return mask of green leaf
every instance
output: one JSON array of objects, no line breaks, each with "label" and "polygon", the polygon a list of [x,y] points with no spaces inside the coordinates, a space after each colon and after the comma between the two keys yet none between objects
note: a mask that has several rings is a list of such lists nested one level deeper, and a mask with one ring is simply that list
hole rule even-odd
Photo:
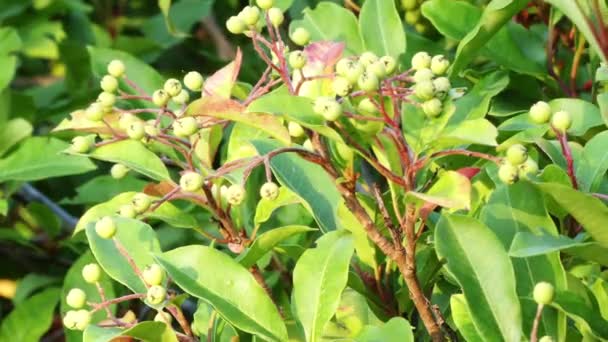
[{"label": "green leaf", "polygon": [[597,98],[596,99],[605,125],[608,126],[608,93],[599,93],[601,94],[597,94]]},{"label": "green leaf", "polygon": [[587,299],[582,297],[579,294],[572,291],[560,291],[556,292],[554,300],[551,306],[558,308],[564,312],[580,326],[584,327],[591,331],[592,334],[602,339],[603,340],[608,339],[608,322],[602,318],[597,302],[588,288],[584,287]]},{"label": "green leaf", "polygon": [[105,239],[100,237],[95,231],[95,223],[90,223],[86,228],[86,233],[90,248],[98,262],[105,272],[115,280],[126,286],[134,292],[139,293],[145,293],[147,289],[144,283],[130,266],[126,258],[120,252],[116,245],[114,240],[118,241],[128,253],[131,258],[140,270],[154,262],[153,254],[161,252],[159,243],[153,229],[148,225],[138,220],[115,216],[113,219],[117,229],[116,234],[113,239]]},{"label": "green leaf", "polygon": [[552,235],[546,234],[538,235],[524,231],[516,234],[510,247],[509,254],[512,257],[522,258],[546,254],[557,251],[560,251],[575,247],[581,247],[592,244],[590,243],[582,243],[574,240],[562,235]]},{"label": "green leaf", "polygon": [[573,217],[576,221],[580,223],[593,239],[599,243],[602,247],[608,247],[608,231],[605,225],[608,220],[608,207],[600,200],[590,195],[575,190],[568,186],[554,183],[539,183],[535,185],[548,195]]},{"label": "green leaf", "polygon": [[464,295],[460,294],[455,294],[450,297],[450,306],[452,313],[452,317],[457,328],[459,333],[464,337],[466,341],[482,341],[483,339],[479,334],[472,319],[470,309],[465,299]]},{"label": "green leaf", "polygon": [[354,340],[358,342],[413,342],[414,341],[413,329],[408,321],[401,317],[394,317],[381,326],[375,326],[369,325],[364,327],[361,333]]},{"label": "green leaf", "polygon": [[466,66],[485,45],[504,25],[510,21],[513,16],[528,4],[528,0],[493,0],[484,9],[480,19],[475,26],[461,41],[458,46],[455,58],[452,67],[452,73],[457,74]]},{"label": "green leaf", "polygon": [[171,35],[182,38],[183,37],[187,37],[188,33],[181,32],[176,29],[170,16],[171,0],[158,0],[158,5],[165,20],[166,25],[167,29]]},{"label": "green leaf", "polygon": [[328,41],[341,42],[345,43],[346,53],[350,55],[363,53],[364,47],[356,17],[352,12],[334,3],[328,2],[320,2],[315,9],[306,8],[303,12],[302,19],[293,21],[290,25],[291,34],[296,28],[303,27],[310,33],[312,41]]},{"label": "green leaf", "polygon": [[376,270],[378,266],[376,260],[376,247],[369,239],[365,230],[362,224],[346,206],[343,200],[340,200],[337,214],[339,219],[340,227],[351,232],[354,240],[354,245],[357,256],[361,262]]},{"label": "green leaf", "polygon": [[33,137],[24,141],[15,151],[5,158],[0,160],[0,182],[4,182],[8,180],[30,181],[62,176],[84,173],[96,169],[95,165],[90,161],[83,157],[63,155],[59,153],[70,146],[66,143],[55,138],[37,137]]},{"label": "green leaf", "polygon": [[300,203],[301,200],[291,191],[284,187],[279,187],[279,195],[273,200],[265,198],[261,198],[258,203],[256,209],[254,220],[254,224],[258,225],[269,220],[273,212],[277,209],[284,206],[292,204]]},{"label": "green leaf", "polygon": [[521,312],[515,286],[515,277],[510,259],[497,237],[483,224],[477,220],[466,216],[443,214],[435,229],[435,238],[437,254],[447,260],[447,268],[461,286],[474,323],[481,336],[489,340],[500,340],[518,342],[522,339],[522,321]]},{"label": "green leaf", "polygon": [[575,172],[579,186],[582,191],[595,192],[598,188],[608,169],[608,153],[606,153],[606,146],[608,146],[608,131],[604,131],[594,136],[585,144],[581,158],[579,158],[579,162],[576,166],[576,172]]},{"label": "green leaf", "polygon": [[5,341],[39,341],[47,331],[51,325],[53,319],[55,307],[59,299],[59,288],[49,288],[29,298],[16,307],[7,315],[3,319],[0,328],[0,340]]},{"label": "green leaf", "polygon": [[9,121],[2,126],[4,127],[0,127],[0,157],[6,153],[11,147],[20,141],[30,136],[33,130],[32,125],[27,121],[21,118],[16,118]]},{"label": "green leaf", "polygon": [[22,42],[17,30],[12,27],[9,26],[5,27],[0,27],[0,55],[7,55],[19,51],[22,47]]},{"label": "green leaf", "polygon": [[94,325],[90,325],[84,330],[82,341],[85,342],[108,342],[120,336],[121,329],[117,328],[105,328]]},{"label": "green leaf", "polygon": [[172,330],[171,326],[163,322],[146,321],[138,324],[122,332],[121,336],[127,336],[132,337],[138,340],[146,342],[177,342],[178,340],[173,329]]},{"label": "green leaf", "polygon": [[447,124],[452,125],[466,120],[483,118],[488,112],[490,104],[493,98],[504,90],[509,84],[510,79],[507,72],[500,70],[486,75],[477,82],[470,91],[455,102],[456,110],[449,120]]},{"label": "green leaf", "polygon": [[9,85],[13,78],[15,74],[17,67],[17,57],[12,55],[0,55],[0,65],[3,65],[2,70],[0,70],[0,92]]},{"label": "green leaf", "polygon": [[589,44],[604,63],[608,63],[608,57],[604,53],[601,45],[594,33],[597,28],[594,23],[594,21],[589,19],[587,15],[583,12],[583,8],[578,1],[566,0],[547,0],[547,2],[557,8],[575,24],[577,28],[585,37]]},{"label": "green leaf", "polygon": [[412,191],[407,194],[425,202],[432,203],[446,208],[457,209],[469,209],[471,201],[471,183],[467,177],[455,171],[445,171],[426,193],[421,193]]},{"label": "green leaf", "polygon": [[[141,25],[141,30],[144,35],[166,49],[178,43],[188,37],[192,26],[199,22],[209,14],[214,1],[212,0],[181,0],[171,4],[166,16],[162,12],[152,16],[145,20]],[[165,3],[170,3],[171,1],[161,0]]]},{"label": "green leaf", "polygon": [[348,270],[354,249],[352,236],[344,231],[336,231],[326,234],[317,240],[317,247],[306,250],[298,260],[294,269],[293,277],[294,281],[293,298],[296,314],[304,329],[307,341],[312,342],[319,341],[326,325],[335,313],[339,303],[341,294],[345,287],[348,279]]},{"label": "green leaf", "polygon": [[564,98],[559,99],[554,99],[548,102],[550,105],[553,112],[564,110],[570,113],[572,118],[572,125],[568,130],[568,135],[580,136],[584,135],[589,129],[603,125],[602,117],[598,107],[591,103],[580,99]]},{"label": "green leaf", "polygon": [[95,177],[88,181],[83,183],[76,188],[76,196],[68,199],[63,199],[59,204],[86,204],[90,205],[105,202],[118,195],[123,192],[140,191],[149,183],[130,174],[129,174],[121,179],[116,179],[109,175],[103,175]]},{"label": "green leaf", "polygon": [[88,156],[97,159],[110,162],[123,164],[133,170],[155,180],[161,181],[166,180],[171,180],[168,170],[158,156],[146,148],[141,142],[129,139],[102,146],[93,150]]},{"label": "green leaf", "polygon": [[19,281],[16,291],[12,300],[14,305],[18,305],[29,297],[33,293],[39,290],[59,282],[59,279],[55,277],[42,274],[34,273],[29,273]]},{"label": "green leaf", "polygon": [[362,6],[359,18],[359,23],[360,29],[366,49],[371,51],[380,56],[391,56],[397,59],[406,49],[406,38],[402,23],[394,1],[378,0],[366,0]]},{"label": "green leaf", "polygon": [[[270,164],[273,171],[280,183],[288,188],[305,201],[312,210],[312,213],[322,230],[326,232],[336,229],[337,224],[336,214],[339,201],[341,197],[332,180],[320,166],[304,160],[300,157],[291,153],[284,153],[272,158]],[[261,155],[266,154],[283,146],[272,140],[255,140],[252,143]]]},{"label": "green leaf", "polygon": [[315,229],[309,227],[296,225],[291,225],[272,229],[262,234],[254,240],[254,241],[237,259],[242,266],[248,268],[254,265],[262,257],[273,249],[277,245],[284,240],[294,235],[314,231]]},{"label": "green leaf", "polygon": [[[84,213],[79,220],[74,230],[74,235],[85,228],[88,224],[96,221],[104,216],[113,215],[119,210],[122,205],[130,204],[133,198],[138,193],[134,192],[125,192],[114,197],[110,200],[92,207]],[[148,218],[157,219],[165,222],[174,227],[181,228],[194,228],[198,227],[198,222],[193,216],[185,213],[170,202],[165,202],[153,211],[148,211],[141,215],[141,218]]]},{"label": "green leaf", "polygon": [[258,335],[266,340],[281,341],[287,340],[287,333],[285,325],[272,301],[250,272],[226,254],[209,247],[193,245],[179,248],[157,255],[157,259],[166,270],[174,281],[186,292],[211,304],[214,308],[224,319],[237,328],[250,333]]},{"label": "green leaf", "polygon": [[[75,261],[66,274],[61,292],[60,311],[62,315],[69,310],[73,310],[67,304],[65,300],[68,292],[73,288],[81,288],[86,294],[87,300],[91,302],[102,302],[98,291],[96,285],[85,282],[82,276],[82,268],[87,264],[96,262],[91,252],[87,251]],[[115,298],[115,291],[111,280],[106,274],[102,274],[99,283],[104,290],[106,298]],[[64,332],[68,341],[78,341],[82,340],[83,333],[79,331],[70,330],[66,328]],[[91,323],[95,324],[107,318],[104,310],[98,310],[92,317]],[[117,311],[114,305],[110,307],[111,312]]]},{"label": "green leaf", "polygon": [[291,140],[289,133],[283,124],[280,117],[262,112],[253,112],[250,110],[245,111],[245,109],[239,102],[207,96],[191,102],[186,111],[187,115],[211,117],[233,121],[242,123],[263,131],[285,144],[290,144]]},{"label": "green leaf", "polygon": [[498,135],[498,132],[495,126],[489,121],[485,119],[475,119],[471,120],[466,120],[461,122],[456,125],[447,127],[433,144],[437,148],[448,146],[455,146],[465,144],[475,144],[491,146],[496,146],[497,144],[496,139]]}]

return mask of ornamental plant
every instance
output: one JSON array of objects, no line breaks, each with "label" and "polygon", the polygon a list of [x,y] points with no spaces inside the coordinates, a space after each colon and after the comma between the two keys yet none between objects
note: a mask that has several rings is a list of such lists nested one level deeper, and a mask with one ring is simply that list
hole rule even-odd
[{"label": "ornamental plant", "polygon": [[[608,199],[607,69],[608,42],[599,3],[573,7],[571,2],[486,1],[427,0],[322,2],[299,13],[296,1],[256,0],[226,18],[224,29],[248,48],[248,54],[239,49],[231,62],[215,71],[185,70],[165,76],[143,61],[120,51],[90,49],[97,96],[57,124],[52,133],[72,141],[57,158],[98,163],[111,183],[133,178],[143,181],[137,191],[121,191],[108,200],[94,203],[81,214],[66,244],[87,249],[67,272],[61,293],[60,315],[68,340],[103,341],[125,338],[148,341],[452,341],[551,341],[608,339],[608,288],[606,274]],[[251,59],[264,65],[252,83],[242,79]],[[165,2],[161,7],[169,30],[171,17]],[[475,18],[470,22],[453,25],[454,18]],[[547,33],[548,47],[538,44]]]}]

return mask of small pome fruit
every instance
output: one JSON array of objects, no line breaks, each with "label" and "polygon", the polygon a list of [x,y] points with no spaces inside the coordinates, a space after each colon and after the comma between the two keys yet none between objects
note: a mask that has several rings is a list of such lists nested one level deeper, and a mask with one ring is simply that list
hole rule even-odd
[{"label": "small pome fruit", "polygon": [[290,37],[291,39],[296,45],[303,46],[307,45],[310,41],[311,37],[309,31],[302,27],[297,27],[292,33]]},{"label": "small pome fruit", "polygon": [[394,58],[390,56],[384,56],[380,58],[380,62],[384,65],[386,75],[389,75],[395,72],[397,68],[397,64]]},{"label": "small pome fruit", "polygon": [[290,136],[297,138],[300,137],[304,136],[305,132],[302,126],[296,122],[290,121],[288,124],[288,129]]},{"label": "small pome fruit", "polygon": [[126,166],[122,164],[118,163],[113,165],[110,171],[111,175],[114,179],[120,179],[124,177],[128,173],[130,169]]},{"label": "small pome fruit", "polygon": [[550,120],[552,112],[550,105],[546,102],[542,101],[539,101],[533,105],[530,109],[529,114],[530,118],[534,123],[541,124],[547,123]]},{"label": "small pome fruit", "polygon": [[99,121],[103,118],[104,112],[103,106],[98,102],[94,102],[85,110],[85,114],[88,120],[95,121]]},{"label": "small pome fruit", "polygon": [[188,137],[192,135],[198,131],[198,123],[195,117],[188,116],[175,121],[173,125],[173,129],[176,136],[181,137]]},{"label": "small pome fruit", "polygon": [[108,216],[104,216],[100,220],[96,222],[95,229],[97,234],[101,237],[105,239],[109,239],[113,237],[114,237],[115,234],[117,229],[115,224],[112,218]]},{"label": "small pome fruit", "polygon": [[449,92],[451,88],[451,84],[448,78],[446,77],[439,77],[433,80],[433,85],[435,89],[435,94],[442,97]]},{"label": "small pome fruit", "polygon": [[95,263],[91,263],[86,265],[85,265],[82,270],[82,275],[85,282],[93,284],[98,282],[101,277],[101,269],[99,265]]},{"label": "small pome fruit", "polygon": [[366,67],[378,61],[378,59],[377,55],[370,51],[365,51],[367,52],[362,53],[359,58],[359,62],[362,66]]},{"label": "small pome fruit", "polygon": [[414,70],[418,70],[426,68],[430,68],[432,59],[430,55],[426,52],[422,51],[415,54],[412,58],[411,63],[412,67]]},{"label": "small pome fruit", "polygon": [[554,340],[551,336],[545,335],[546,336],[542,336],[538,341],[539,342],[554,342]]},{"label": "small pome fruit", "polygon": [[336,77],[335,77],[332,83],[332,89],[334,90],[335,94],[341,97],[347,96],[351,90],[351,86],[350,82],[344,77],[338,76]]},{"label": "small pome fruit", "polygon": [[71,310],[67,311],[63,319],[63,323],[65,327],[71,330],[85,330],[90,323],[91,319],[91,313],[86,310]]},{"label": "small pome fruit", "polygon": [[146,266],[142,272],[142,276],[144,281],[149,285],[159,285],[162,283],[164,276],[164,270],[157,264],[151,264]]},{"label": "small pome fruit", "polygon": [[307,62],[307,58],[306,54],[302,51],[294,51],[289,54],[289,58],[288,59],[290,67],[296,70],[302,69],[305,66]]},{"label": "small pome fruit", "polygon": [[184,77],[183,82],[186,87],[192,91],[198,91],[202,89],[203,84],[204,80],[202,75],[199,72],[195,71],[189,71]]},{"label": "small pome fruit", "polygon": [[554,113],[551,119],[551,125],[558,131],[562,133],[564,133],[571,127],[572,123],[572,118],[570,114],[568,112],[564,111],[559,111],[555,113]]},{"label": "small pome fruit", "polygon": [[515,166],[507,162],[507,163],[502,164],[499,168],[498,172],[498,176],[501,181],[506,184],[512,184],[516,182],[518,180],[519,176],[519,169]]},{"label": "small pome fruit", "polygon": [[176,96],[181,92],[182,88],[181,82],[178,80],[174,78],[169,78],[164,84],[163,89],[168,95],[172,97]]},{"label": "small pome fruit", "polygon": [[373,74],[380,79],[384,78],[385,77],[387,73],[384,64],[379,60],[367,66],[366,71]]},{"label": "small pome fruit", "polygon": [[404,19],[406,23],[410,25],[414,25],[420,21],[422,15],[420,10],[418,9],[411,9],[413,10],[408,10],[405,14]]},{"label": "small pome fruit", "polygon": [[310,139],[306,139],[303,143],[302,146],[304,149],[312,151],[314,150],[314,148]]},{"label": "small pome fruit", "polygon": [[436,98],[432,98],[432,99],[425,101],[422,105],[422,107],[423,111],[427,117],[433,118],[438,116],[442,113],[443,109],[443,106],[442,101]]},{"label": "small pome fruit", "polygon": [[260,194],[261,198],[269,200],[273,200],[277,198],[279,194],[279,188],[277,184],[273,182],[265,182],[260,189]]},{"label": "small pome fruit", "polygon": [[342,113],[342,108],[340,104],[335,99],[329,98],[318,98],[315,102],[313,109],[316,113],[323,116],[325,120],[330,121],[334,121],[340,117]]},{"label": "small pome fruit", "polygon": [[146,299],[150,304],[154,305],[158,305],[164,302],[166,298],[167,292],[165,287],[158,285],[154,285],[149,288],[147,292]]},{"label": "small pome fruit", "polygon": [[434,75],[432,71],[428,68],[423,68],[418,70],[417,70],[413,77],[415,83],[418,83],[426,81],[430,81],[433,79]]},{"label": "small pome fruit", "polygon": [[138,214],[140,214],[148,210],[151,205],[152,201],[150,197],[147,195],[143,193],[137,193],[133,198],[131,202],[133,207]]},{"label": "small pome fruit", "polygon": [[135,209],[132,204],[125,204],[120,207],[118,211],[118,215],[119,215],[126,218],[135,218],[137,215],[137,213]]},{"label": "small pome fruit", "polygon": [[258,7],[254,6],[247,6],[242,9],[242,10],[239,15],[239,19],[240,17],[246,25],[252,26],[255,25],[258,21],[260,17],[260,11]]},{"label": "small pome fruit", "polygon": [[92,140],[88,137],[82,136],[77,136],[72,139],[72,143],[70,147],[70,151],[77,153],[84,153],[88,152],[91,148],[93,144]]},{"label": "small pome fruit", "polygon": [[181,176],[180,181],[180,186],[184,191],[191,192],[195,192],[201,189],[204,180],[203,176],[193,171],[187,171]]},{"label": "small pome fruit", "polygon": [[145,130],[144,123],[140,121],[133,121],[128,127],[126,131],[128,137],[134,140],[138,140],[142,139],[145,135]]},{"label": "small pome fruit", "polygon": [[401,0],[401,4],[403,8],[404,9],[409,11],[410,10],[414,9],[418,6],[419,2],[418,0]]},{"label": "small pome fruit", "polygon": [[107,92],[103,91],[105,92],[100,93],[97,100],[104,107],[112,107],[116,102],[116,96],[112,93]]},{"label": "small pome fruit", "polygon": [[145,134],[151,137],[155,137],[159,135],[160,134],[160,130],[158,126],[155,124],[154,120],[151,120],[151,122],[149,121],[144,124],[144,128]]},{"label": "small pome fruit", "polygon": [[242,185],[238,184],[234,184],[230,186],[229,186],[227,190],[227,199],[228,203],[234,206],[240,205],[244,199],[245,197],[245,190]]},{"label": "small pome fruit", "polygon": [[125,72],[126,68],[123,62],[115,59],[110,62],[107,67],[108,74],[116,78],[119,78],[123,76]]},{"label": "small pome fruit", "polygon": [[362,90],[366,92],[373,92],[377,90],[379,86],[379,81],[377,76],[367,71],[364,71],[359,78],[357,84],[361,90]]},{"label": "small pome fruit", "polygon": [[186,104],[189,100],[189,92],[184,89],[182,89],[178,95],[172,97],[172,99],[176,104],[180,104],[181,105]]},{"label": "small pome fruit", "polygon": [[279,8],[273,7],[268,10],[268,16],[271,23],[274,27],[278,27],[282,24],[284,20],[284,16],[283,11]]},{"label": "small pome fruit", "polygon": [[433,98],[435,94],[435,88],[433,82],[429,80],[430,81],[423,81],[415,84],[414,87],[414,94],[418,99],[423,100],[429,100]]},{"label": "small pome fruit", "polygon": [[231,16],[226,22],[226,27],[229,32],[233,34],[240,34],[244,32],[246,28],[246,24],[242,21],[242,19],[237,16]]},{"label": "small pome fruit", "polygon": [[547,282],[540,282],[535,285],[533,292],[533,297],[535,301],[539,304],[546,305],[551,304],[553,300],[555,292],[554,286]]},{"label": "small pome fruit", "polygon": [[259,7],[265,10],[267,10],[271,8],[274,4],[274,1],[272,0],[257,0],[256,2]]},{"label": "small pome fruit", "polygon": [[167,104],[170,99],[171,98],[167,92],[162,89],[157,89],[152,95],[152,101],[155,105],[159,107],[163,107]]},{"label": "small pome fruit", "polygon": [[78,288],[72,288],[68,293],[66,297],[66,304],[75,309],[79,309],[83,307],[86,303],[87,298],[86,294],[82,289]]},{"label": "small pome fruit", "polygon": [[538,164],[533,159],[528,157],[524,163],[520,165],[519,166],[519,177],[522,178],[526,178],[526,179],[533,175],[537,174],[539,170]]},{"label": "small pome fruit", "polygon": [[368,98],[363,98],[359,103],[357,107],[358,112],[365,115],[372,115],[378,113],[378,109],[374,103]]},{"label": "small pome fruit", "polygon": [[450,64],[449,60],[448,60],[442,55],[437,55],[432,57],[431,62],[430,68],[432,72],[436,75],[443,75],[447,70]]},{"label": "small pome fruit", "polygon": [[118,88],[118,84],[119,86],[118,80],[113,76],[110,75],[106,75],[101,79],[100,84],[101,89],[105,92],[114,93]]},{"label": "small pome fruit", "polygon": [[154,318],[154,321],[158,322],[162,322],[167,324],[171,324],[172,322],[172,318],[171,314],[168,313],[163,311],[158,311]]},{"label": "small pome fruit", "polygon": [[344,77],[348,80],[350,84],[355,84],[358,80],[362,73],[363,73],[364,69],[363,65],[357,61],[346,58],[342,58],[336,65],[336,73],[340,76]]},{"label": "small pome fruit", "polygon": [[76,311],[74,310],[70,310],[65,313],[65,314],[62,320],[63,325],[67,328],[71,330],[75,330],[76,328],[77,321],[76,320]]},{"label": "small pome fruit", "polygon": [[509,163],[516,166],[522,164],[528,159],[528,155],[526,147],[520,144],[515,144],[511,146],[510,146],[507,151],[506,153],[506,157]]}]

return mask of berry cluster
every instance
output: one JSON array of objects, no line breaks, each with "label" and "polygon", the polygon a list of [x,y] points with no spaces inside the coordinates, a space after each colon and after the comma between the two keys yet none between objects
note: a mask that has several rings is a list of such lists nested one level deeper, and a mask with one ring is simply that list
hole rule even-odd
[{"label": "berry cluster", "polygon": [[501,181],[507,184],[512,184],[521,178],[527,178],[538,173],[538,164],[533,159],[529,157],[528,152],[526,147],[520,144],[514,144],[506,151],[506,157],[503,161],[502,165],[499,167],[498,176]]},{"label": "berry cluster", "polygon": [[562,134],[566,133],[572,124],[572,119],[570,114],[566,111],[561,111],[553,112],[549,104],[543,101],[539,101],[533,105],[530,109],[529,114],[531,121],[538,124],[544,124],[550,122],[553,129]]},{"label": "berry cluster", "polygon": [[417,32],[421,34],[425,34],[429,33],[430,29],[433,27],[427,19],[423,17],[421,11],[420,6],[427,0],[401,0],[401,6],[405,13],[404,16],[404,21],[409,25],[413,27]]},{"label": "berry cluster", "polygon": [[427,52],[419,52],[413,56],[411,63],[413,68],[416,71],[413,77],[415,82],[414,89],[414,94],[422,103],[422,108],[426,116],[431,118],[439,116],[443,110],[443,100],[449,92],[451,88],[451,84],[448,78],[444,76],[450,65],[449,61],[442,55],[438,55],[431,57]]},{"label": "berry cluster", "polygon": [[[87,296],[86,292],[79,288],[72,288],[65,297],[66,304],[75,310],[70,310],[65,313],[63,320],[64,325],[69,329],[74,330],[84,330],[89,325],[93,311],[83,309],[86,304]],[[101,268],[95,262],[84,266],[81,273],[85,282],[92,284],[98,284],[102,274]]]}]

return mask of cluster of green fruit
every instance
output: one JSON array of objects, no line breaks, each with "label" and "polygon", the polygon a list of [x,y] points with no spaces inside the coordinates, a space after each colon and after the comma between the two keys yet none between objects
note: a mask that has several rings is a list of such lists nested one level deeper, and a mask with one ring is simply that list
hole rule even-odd
[{"label": "cluster of green fruit", "polygon": [[433,27],[427,19],[423,17],[421,11],[420,6],[427,0],[401,0],[401,7],[405,12],[404,17],[404,21],[409,25],[413,27],[418,33],[423,34],[427,34]]},{"label": "cluster of green fruit", "polygon": [[[73,288],[67,293],[65,300],[68,306],[74,309],[67,311],[63,319],[63,323],[68,329],[75,330],[84,330],[89,324],[91,320],[92,312],[82,308],[85,306],[87,297],[86,292],[79,288]],[[98,264],[92,263],[84,266],[82,270],[82,276],[87,283],[94,284],[98,284],[101,277],[102,271]]]},{"label": "cluster of green fruit", "polygon": [[537,174],[539,169],[537,164],[533,159],[529,157],[528,152],[526,147],[520,144],[514,144],[508,148],[505,159],[504,159],[502,164],[499,168],[498,173],[499,179],[506,184],[512,184],[522,178],[524,179]]},{"label": "cluster of green fruit", "polygon": [[284,15],[281,9],[273,6],[273,0],[257,0],[257,6],[247,6],[237,15],[229,18],[226,23],[226,27],[228,31],[234,34],[240,34],[244,33],[249,35],[251,31],[259,31],[264,25],[265,20],[262,15],[261,10],[265,11],[264,15],[267,15],[270,22],[274,27],[280,26],[284,20]]},{"label": "cluster of green fruit", "polygon": [[[555,296],[555,289],[553,285],[547,282],[540,282],[535,285],[533,292],[533,300],[540,306],[550,305],[553,301]],[[554,339],[550,336],[543,336],[537,341],[542,342],[554,342]]]},{"label": "cluster of green fruit", "polygon": [[533,105],[530,109],[529,114],[530,119],[535,123],[540,124],[544,124],[550,122],[553,129],[562,134],[565,134],[572,124],[572,118],[570,114],[566,111],[560,110],[562,111],[553,112],[550,105],[546,102],[540,101]]},{"label": "cluster of green fruit", "polygon": [[432,118],[439,116],[443,111],[443,101],[451,89],[451,84],[448,78],[443,76],[448,70],[450,63],[443,55],[437,55],[432,57],[426,52],[418,52],[413,57],[411,61],[412,69],[416,71],[413,76],[414,84],[413,88],[415,97],[421,101],[423,111],[427,117]]}]

